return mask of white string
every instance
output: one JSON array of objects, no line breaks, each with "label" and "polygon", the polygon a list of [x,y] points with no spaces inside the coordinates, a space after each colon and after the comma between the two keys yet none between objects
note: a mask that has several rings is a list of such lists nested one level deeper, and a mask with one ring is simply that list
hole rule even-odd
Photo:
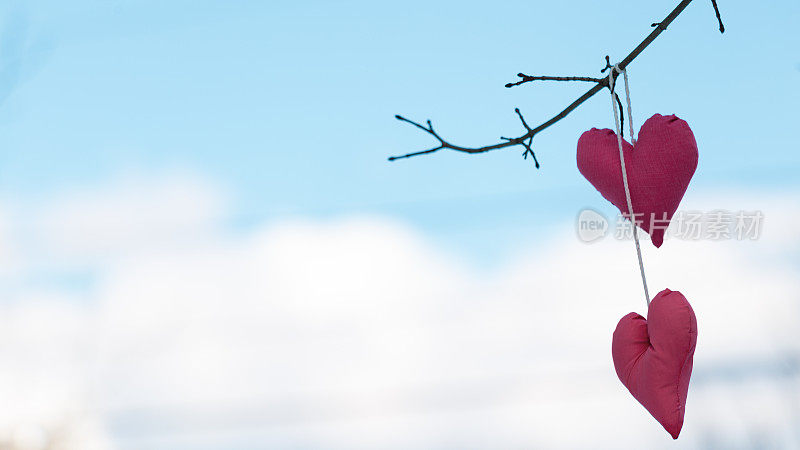
[{"label": "white string", "polygon": [[[630,132],[631,139],[631,143],[635,146],[636,142],[636,138],[634,132],[634,126],[632,116],[631,102],[630,95],[628,79],[627,71],[623,70],[622,72],[624,79],[626,98],[628,116],[629,120],[628,120]],[[619,72],[619,68],[617,64],[613,68]]]},{"label": "white string", "polygon": [[649,309],[650,299],[644,269],[642,256],[636,228],[636,220],[632,205],[624,158],[622,142],[620,118],[618,114],[614,91],[615,83],[614,72],[621,73],[624,75],[626,98],[628,109],[629,122],[631,139],[632,143],[635,144],[634,130],[632,121],[632,117],[630,97],[627,74],[625,70],[620,70],[617,64],[611,70],[609,74],[609,84],[611,96],[611,105],[614,116],[616,133],[619,151],[623,182],[633,233],[638,259],[640,271],[647,305]]}]

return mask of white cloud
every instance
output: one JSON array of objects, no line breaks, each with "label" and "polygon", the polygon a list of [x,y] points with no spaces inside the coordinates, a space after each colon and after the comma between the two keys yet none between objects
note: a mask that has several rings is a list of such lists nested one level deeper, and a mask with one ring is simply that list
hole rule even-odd
[{"label": "white cloud", "polygon": [[[47,216],[60,225],[41,228],[43,247],[63,255],[63,261],[99,264],[97,285],[86,294],[28,289],[14,303],[0,306],[0,358],[9,363],[3,371],[5,394],[17,407],[0,418],[0,432],[72,420],[84,440],[133,448],[296,446],[341,448],[476,447],[666,447],[672,441],[618,383],[610,358],[611,332],[624,313],[645,311],[633,244],[608,239],[589,245],[581,244],[568,222],[560,235],[543,236],[537,248],[521,249],[517,257],[492,271],[474,268],[436,247],[408,226],[384,218],[364,216],[325,221],[281,221],[234,237],[222,233],[213,225],[225,207],[210,183],[185,179],[132,181],[60,200]],[[775,446],[792,443],[790,406],[798,404],[798,374],[784,379],[757,366],[800,354],[798,271],[777,248],[795,248],[800,239],[788,224],[800,217],[796,194],[768,209],[764,240],[752,242],[667,242],[659,251],[645,246],[645,262],[652,293],[667,287],[685,293],[698,315],[699,337],[682,445],[696,446],[716,442],[732,447],[767,429]],[[723,364],[744,368],[757,375],[729,384]],[[718,194],[708,201],[715,206],[732,197]],[[184,236],[195,236],[190,245],[176,245]],[[751,408],[778,412],[753,416]]]},{"label": "white cloud", "polygon": [[121,174],[111,183],[68,190],[55,196],[41,210],[25,212],[34,220],[29,224],[34,232],[31,247],[41,251],[46,257],[69,264],[84,262],[96,263],[107,258],[118,258],[129,252],[147,252],[186,244],[205,237],[218,230],[219,222],[225,215],[225,197],[216,186],[204,179],[188,172],[174,172],[148,177],[125,173]]}]

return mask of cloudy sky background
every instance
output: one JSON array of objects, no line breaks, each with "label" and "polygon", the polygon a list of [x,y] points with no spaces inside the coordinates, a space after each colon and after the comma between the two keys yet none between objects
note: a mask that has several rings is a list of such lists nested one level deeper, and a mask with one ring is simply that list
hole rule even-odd
[{"label": "cloudy sky background", "polygon": [[800,38],[792,27],[800,17],[797,2],[721,2],[727,33],[719,35],[710,2],[696,1],[630,68],[633,109],[638,125],[653,113],[675,113],[691,124],[700,147],[700,165],[681,209],[764,211],[764,228],[758,241],[667,241],[661,249],[643,246],[650,290],[678,289],[691,301],[698,318],[699,335],[684,431],[675,443],[617,381],[610,355],[611,332],[628,311],[645,312],[633,243],[609,238],[587,245],[576,238],[574,217],[586,206],[613,218],[613,210],[576,171],[575,142],[583,130],[613,124],[606,95],[599,95],[537,139],[538,171],[514,149],[473,156],[445,153],[389,164],[384,157],[431,146],[429,138],[391,119],[396,112],[418,120],[432,118],[440,131],[457,143],[486,143],[521,130],[512,110],[518,105],[533,124],[547,119],[588,87],[562,84],[503,89],[517,72],[597,76],[607,53],[619,60],[675,5],[628,2],[609,11],[603,2],[410,3],[390,4],[309,2],[294,6],[261,2],[22,2],[4,8],[0,50],[0,374],[0,445],[44,449],[50,440],[64,448],[667,448],[800,448],[800,181],[796,137]]}]

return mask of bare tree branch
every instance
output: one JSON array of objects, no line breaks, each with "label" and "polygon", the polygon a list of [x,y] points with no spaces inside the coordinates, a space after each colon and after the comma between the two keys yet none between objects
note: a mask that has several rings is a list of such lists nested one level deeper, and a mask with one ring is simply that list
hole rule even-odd
[{"label": "bare tree branch", "polygon": [[719,25],[719,29],[720,33],[724,33],[725,29],[723,24],[721,18],[720,12],[718,8],[717,2],[716,0],[712,0],[712,4],[714,8],[716,17],[718,21]]},{"label": "bare tree branch", "polygon": [[[533,135],[526,141],[524,140],[514,143],[518,145],[522,145],[525,149],[523,153],[524,160],[525,158],[526,160],[529,154],[535,163],[535,167],[538,169],[540,165],[532,149],[532,145]],[[525,120],[519,108],[515,108],[515,111],[519,117],[521,122],[525,129],[530,133],[531,129]],[[510,142],[515,141],[515,139],[503,137],[501,135],[501,139]]]},{"label": "bare tree branch", "polygon": [[624,139],[624,118],[622,102],[621,101],[618,94],[615,92],[613,92],[619,110],[620,122],[620,134]]},{"label": "bare tree branch", "polygon": [[580,81],[593,82],[597,83],[601,81],[600,78],[572,76],[567,77],[561,76],[532,76],[522,73],[518,73],[517,76],[523,79],[513,83],[507,83],[504,87],[509,88],[533,81]]},{"label": "bare tree branch", "polygon": [[[399,120],[409,123],[431,135],[439,141],[439,146],[427,150],[389,157],[389,161],[433,153],[442,149],[446,149],[468,153],[481,153],[518,145],[525,149],[523,155],[526,159],[529,153],[533,158],[537,168],[539,164],[532,150],[532,139],[538,133],[564,118],[571,112],[602,89],[608,86],[608,78],[544,76],[530,76],[519,72],[520,81],[506,84],[507,88],[533,81],[583,81],[596,83],[593,87],[549,120],[533,128],[528,126],[518,109],[515,109],[526,129],[526,133],[516,138],[502,138],[503,142],[479,147],[465,147],[449,143],[435,132],[429,119],[427,127],[399,115],[394,116]],[[693,0],[682,0],[662,21],[652,25],[656,28],[617,65],[620,70],[624,69],[651,43],[664,31],[667,27]],[[611,67],[609,56],[606,56],[606,67],[600,72],[605,72],[608,68],[612,68],[612,77],[616,77],[619,72]],[[712,0],[720,25],[720,32],[724,31],[716,4],[716,0]]]}]

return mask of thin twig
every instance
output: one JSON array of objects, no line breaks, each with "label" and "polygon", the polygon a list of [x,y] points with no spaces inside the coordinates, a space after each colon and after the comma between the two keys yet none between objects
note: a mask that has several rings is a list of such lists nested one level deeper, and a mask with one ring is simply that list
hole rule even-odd
[{"label": "thin twig", "polygon": [[720,33],[724,33],[725,29],[722,21],[721,18],[720,12],[718,8],[717,2],[716,0],[712,0],[712,4],[715,11],[715,14],[719,24],[719,29]]},{"label": "thin twig", "polygon": [[619,109],[620,123],[620,134],[623,138],[624,140],[624,120],[623,107],[620,99],[617,93],[615,91],[614,94]]},{"label": "thin twig", "polygon": [[404,117],[399,115],[395,115],[395,119],[409,123],[419,128],[435,137],[440,142],[439,146],[431,149],[408,154],[400,157],[390,157],[389,160],[392,161],[395,159],[405,158],[431,153],[446,147],[447,143],[434,131],[430,120],[427,121],[428,126],[427,128],[423,126],[416,122],[410,120]]},{"label": "thin twig", "polygon": [[[514,143],[518,145],[522,145],[525,149],[523,153],[523,158],[527,159],[528,155],[530,155],[535,163],[535,167],[539,170],[540,165],[532,149],[532,145],[533,135],[526,141],[524,140]],[[526,130],[531,131],[531,129],[525,120],[519,108],[515,108],[515,111],[518,116],[522,124]],[[499,138],[508,141],[515,141],[515,139],[503,137]]]},{"label": "thin twig", "polygon": [[[720,33],[724,33],[725,29],[721,19],[721,17],[717,4],[716,0],[711,0],[715,11],[715,14],[719,24],[719,29]],[[660,22],[656,22],[651,24],[651,27],[656,27],[660,25],[661,24]],[[666,29],[666,26],[663,27]]]},{"label": "thin twig", "polygon": [[589,77],[571,76],[531,76],[523,73],[519,73],[516,75],[522,79],[520,81],[512,83],[507,83],[504,87],[509,88],[533,81],[581,81],[597,83],[601,81],[600,78]]},{"label": "thin twig", "polygon": [[605,67],[599,72],[604,73],[606,70],[614,68],[612,67],[614,66],[610,63],[610,59],[609,55],[606,55],[605,58]]},{"label": "thin twig", "polygon": [[[466,147],[453,144],[446,141],[434,131],[429,120],[427,127],[398,115],[394,116],[399,120],[410,123],[435,137],[439,142],[439,146],[426,150],[387,158],[391,161],[435,152],[442,149],[448,149],[468,153],[480,153],[518,145],[523,146],[526,150],[523,154],[526,158],[529,152],[533,154],[531,147],[533,137],[538,133],[564,118],[571,112],[602,89],[608,86],[608,77],[591,80],[595,85],[585,93],[553,117],[532,129],[524,123],[527,133],[515,138],[507,138],[502,142],[480,147]],[[651,33],[617,65],[620,70],[624,69],[651,43],[664,31],[667,27],[693,0],[682,0],[655,28]],[[572,78],[568,81],[590,81],[585,79],[590,77],[538,77],[543,80],[556,80],[560,81],[565,78]],[[607,66],[603,72],[611,65],[607,56]],[[524,80],[527,75],[519,74]],[[616,78],[618,73],[611,75]],[[612,73],[618,71],[612,69]],[[538,162],[533,156],[538,166]]]}]

